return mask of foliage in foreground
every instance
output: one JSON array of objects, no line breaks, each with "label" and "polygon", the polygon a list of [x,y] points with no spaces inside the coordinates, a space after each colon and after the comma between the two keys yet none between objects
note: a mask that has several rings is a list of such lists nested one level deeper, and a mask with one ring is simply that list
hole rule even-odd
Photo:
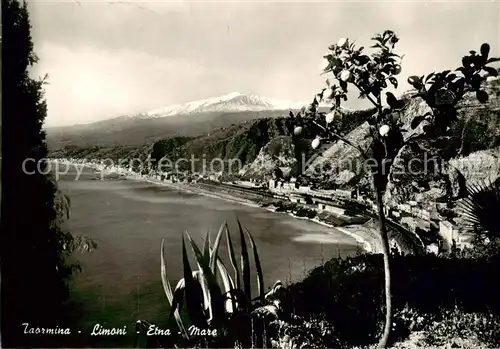
[{"label": "foliage in foreground", "polygon": [[[324,55],[324,73],[331,73],[335,83],[326,80],[327,87],[314,97],[312,103],[297,113],[290,112],[290,116],[298,123],[294,134],[299,137],[305,128],[316,130],[317,135],[310,145],[317,150],[322,140],[339,140],[357,150],[366,162],[370,161],[370,169],[373,189],[375,194],[380,225],[381,244],[384,258],[385,280],[385,300],[386,317],[384,329],[379,341],[378,348],[386,347],[390,335],[392,319],[391,270],[389,243],[382,197],[385,193],[395,158],[405,146],[419,152],[423,151],[422,144],[426,142],[437,148],[442,147],[450,137],[451,126],[458,120],[458,105],[467,93],[473,92],[480,103],[487,103],[489,96],[482,86],[488,76],[498,76],[498,71],[487,64],[499,62],[500,58],[489,58],[490,45],[486,43],[482,44],[479,52],[473,51],[462,59],[462,65],[453,71],[447,70],[437,73],[432,72],[426,76],[410,76],[407,81],[414,89],[411,98],[420,98],[430,110],[421,115],[412,115],[411,130],[407,129],[401,114],[410,104],[402,98],[398,99],[390,92],[385,92],[385,103],[383,103],[383,93],[390,84],[397,89],[398,83],[397,75],[401,72],[402,56],[394,52],[395,45],[399,42],[399,37],[390,29],[372,37],[374,52],[365,54],[364,47],[357,47],[346,38],[341,38],[336,44],[329,46],[328,53]],[[367,98],[378,111],[368,119],[370,141],[367,150],[343,137],[335,121],[342,118],[341,103],[348,100],[347,92],[351,85],[360,92],[359,98]],[[330,113],[319,111],[319,105],[322,101],[331,103]]]},{"label": "foliage in foreground", "polygon": [[[267,339],[261,335],[265,332],[265,318],[276,316],[279,309],[279,303],[271,301],[272,296],[278,293],[281,287],[281,282],[277,281],[270,292],[264,294],[263,274],[258,252],[253,238],[248,230],[242,226],[238,220],[241,253],[239,266],[236,258],[236,254],[226,222],[222,224],[212,246],[210,240],[210,234],[207,233],[203,248],[199,248],[188,232],[185,233],[188,243],[196,261],[196,267],[192,268],[186,246],[184,235],[182,241],[183,277],[172,292],[164,257],[164,245],[162,240],[161,253],[161,276],[164,290],[171,308],[171,318],[173,316],[181,334],[181,340],[184,345],[199,345],[213,347],[260,347],[266,344]],[[249,249],[245,239],[249,240],[255,268],[258,292],[258,297],[252,298],[252,288]],[[235,276],[228,269],[219,254],[219,248],[224,232],[226,237],[228,250],[228,257]],[[198,336],[192,334],[191,330],[193,327],[213,334]],[[149,324],[145,321],[138,321],[138,328],[147,331]],[[181,315],[184,308],[187,314],[187,322]]]},{"label": "foliage in foreground", "polygon": [[69,203],[58,189],[55,181],[47,172],[47,147],[42,127],[48,111],[44,91],[45,79],[32,79],[28,71],[38,62],[31,36],[31,27],[27,3],[14,0],[2,1],[2,46],[4,54],[2,58],[2,91],[3,141],[2,175],[2,239],[0,243],[2,260],[2,338],[4,347],[54,347],[61,340],[56,336],[26,336],[23,332],[22,322],[48,328],[57,326],[64,327],[68,320],[65,306],[69,295],[68,280],[80,266],[69,263],[68,256],[82,246],[95,247],[94,243],[82,238],[76,238],[61,227],[62,222],[67,216]]},{"label": "foliage in foreground", "polygon": [[483,238],[500,238],[500,221],[497,216],[500,212],[500,179],[496,182],[487,184],[483,183],[467,185],[467,197],[459,203],[459,210],[465,220],[468,230],[477,235],[479,235]]},{"label": "foliage in foreground", "polygon": [[[319,347],[342,347],[365,346],[373,344],[381,332],[384,318],[383,299],[383,291],[384,279],[381,255],[364,255],[339,259],[333,259],[315,269],[302,281],[292,285],[285,290],[281,299],[282,314],[280,323],[276,322],[270,335],[281,333],[307,342],[311,342],[310,334],[319,333],[323,329],[329,329],[323,342],[318,342]],[[403,340],[413,331],[423,330],[438,331],[439,326],[452,326],[446,323],[446,314],[454,311],[466,314],[477,314],[482,318],[491,317],[497,319],[500,314],[500,300],[497,296],[496,280],[500,277],[500,261],[493,259],[445,258],[432,255],[412,256],[393,255],[393,301],[395,316],[393,321],[391,342]],[[489,331],[493,333],[494,325],[488,324]],[[443,323],[447,325],[438,325],[433,322]],[[489,340],[496,340],[494,336]]]}]

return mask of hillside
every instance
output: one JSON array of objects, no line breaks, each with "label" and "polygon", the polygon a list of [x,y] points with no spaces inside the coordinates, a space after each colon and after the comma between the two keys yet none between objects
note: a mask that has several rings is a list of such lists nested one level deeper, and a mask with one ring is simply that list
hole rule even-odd
[{"label": "hillside", "polygon": [[[450,139],[441,145],[421,143],[419,150],[408,147],[403,148],[394,162],[404,164],[404,168],[409,169],[409,161],[413,159],[413,163],[424,163],[424,155],[429,159],[433,156],[443,160],[445,164],[450,160],[458,157],[462,160],[471,154],[475,154],[482,151],[489,151],[500,146],[500,78],[488,80],[485,90],[489,93],[490,99],[487,104],[480,104],[472,95],[468,95],[460,106],[458,121],[452,126]],[[305,174],[312,178],[321,178],[328,181],[336,181],[339,173],[347,171],[352,172],[350,176],[343,176],[348,180],[337,182],[341,185],[356,185],[361,180],[366,182],[367,178],[363,172],[363,160],[357,151],[340,141],[332,144],[332,146],[313,162]],[[411,183],[420,180],[422,185],[439,179],[424,176],[420,178],[407,172],[392,175],[393,184],[389,183],[389,191],[387,200],[404,201],[402,197],[398,199],[397,187],[415,186]],[[425,114],[427,106],[420,98],[410,99],[408,94],[402,98],[408,99],[410,105],[400,116],[406,130],[405,139],[420,129],[412,130],[410,126],[413,116]],[[347,135],[346,138],[365,149],[369,143],[367,122]],[[415,193],[419,191],[417,182]],[[443,177],[440,173],[438,177]]]},{"label": "hillside", "polygon": [[[270,117],[264,117],[265,113],[255,113],[246,112],[220,115],[215,116],[215,121],[204,125],[211,130],[196,136],[188,123],[184,124],[190,131],[183,133],[179,132],[175,135],[162,137],[162,133],[168,133],[172,130],[150,127],[153,122],[168,122],[167,118],[144,120],[145,129],[136,126],[123,131],[107,132],[104,140],[98,140],[99,133],[90,137],[91,133],[79,136],[75,135],[68,139],[69,145],[51,148],[51,156],[96,159],[110,158],[115,161],[126,158],[139,158],[145,160],[150,154],[152,159],[166,158],[173,163],[180,159],[197,159],[193,171],[203,171],[203,164],[210,166],[211,161],[216,158],[226,161],[239,160],[238,168],[231,169],[232,174],[240,174],[247,178],[262,178],[270,175],[273,169],[280,167],[287,167],[296,174],[301,170],[302,162],[318,155],[310,148],[310,141],[315,135],[306,133],[301,141],[291,136],[296,123],[288,117],[276,117],[277,111]],[[373,110],[351,112],[347,110],[342,126],[346,133],[359,126]],[[238,117],[245,121],[216,128],[217,123],[226,124]],[[179,170],[191,170],[190,162],[179,163]],[[118,139],[126,139],[125,144],[116,145],[112,142]],[[147,132],[150,138],[141,138],[141,131]],[[214,162],[215,167],[209,169],[219,171],[218,163]],[[158,137],[152,135],[153,129],[157,131]],[[225,172],[229,172],[226,162]],[[253,117],[253,121],[244,119]],[[195,123],[197,127],[203,124]]]},{"label": "hillside", "polygon": [[196,136],[209,133],[221,127],[226,127],[246,121],[263,118],[287,115],[290,110],[300,109],[305,103],[282,100],[255,95],[234,92],[225,95],[168,106],[133,115],[126,115],[88,124],[59,127],[50,127],[46,129],[49,148],[58,149],[67,145],[74,145],[82,147],[123,145],[140,145],[148,142],[175,136]]},{"label": "hillside", "polygon": [[[257,112],[253,111],[222,113],[200,113],[183,117],[129,118],[129,124],[121,123],[113,129],[113,120],[73,128],[71,133],[66,132],[60,138],[49,132],[49,141],[58,145],[51,148],[53,156],[119,159],[137,157],[145,160],[150,154],[153,159],[167,158],[172,162],[182,159],[196,159],[193,167],[187,160],[179,166],[179,170],[205,171],[224,171],[247,178],[263,179],[269,177],[275,169],[280,168],[285,174],[299,176],[304,169],[303,176],[323,187],[340,186],[369,186],[369,177],[363,172],[364,164],[358,152],[341,141],[323,143],[319,148],[313,151],[310,146],[310,141],[315,135],[306,133],[299,142],[293,135],[294,121],[287,117],[288,112],[274,110]],[[500,144],[500,79],[489,79],[485,87],[491,99],[487,104],[480,105],[473,96],[467,96],[460,106],[459,121],[453,125],[450,140],[438,147],[434,144],[421,144],[421,150],[404,147],[395,160],[406,165],[412,159],[419,159],[431,155],[444,160],[445,168],[432,175],[417,176],[406,173],[393,173],[384,199],[394,204],[409,200],[417,195],[430,195],[434,199],[448,195],[449,189],[457,191],[456,173],[445,164],[460,158],[460,166],[466,169],[472,166],[467,159],[480,159],[485,151],[497,157]],[[345,137],[364,148],[368,146],[366,117],[374,110],[354,111],[345,110],[341,126]],[[410,102],[409,106],[400,116],[407,130],[405,138],[420,129],[412,130],[410,124],[413,116],[425,113],[426,104],[417,98],[412,99],[409,93],[402,96]],[[218,161],[211,164],[213,159],[224,160],[224,166]],[[233,168],[229,169],[228,160],[233,160]],[[474,175],[467,175],[471,181],[475,179]]]},{"label": "hillside", "polygon": [[203,112],[188,118],[184,117],[147,118],[119,117],[89,124],[61,127],[47,128],[47,142],[50,149],[55,151],[68,145],[83,147],[104,146],[104,147],[125,145],[130,146],[137,146],[172,137],[193,137],[209,133],[222,127],[230,127],[231,125],[263,118],[272,118],[286,115],[288,111],[269,110],[263,111],[215,112]]}]

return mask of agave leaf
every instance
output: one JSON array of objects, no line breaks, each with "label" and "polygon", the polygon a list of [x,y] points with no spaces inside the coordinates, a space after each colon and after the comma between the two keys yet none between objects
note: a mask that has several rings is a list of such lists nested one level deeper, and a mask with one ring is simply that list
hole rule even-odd
[{"label": "agave leaf", "polygon": [[[196,275],[196,279],[201,288],[201,291],[203,299],[202,303],[203,305],[203,311],[208,313],[208,322],[212,319],[213,315],[213,311],[211,305],[211,297],[210,290],[208,285],[208,281],[203,272],[203,270],[208,261],[206,251],[202,254],[195,242],[192,239],[190,235],[186,232],[189,240],[197,262],[198,270]],[[205,241],[209,240],[207,238]]]},{"label": "agave leaf", "polygon": [[179,312],[179,314],[182,310],[184,297],[185,289],[185,284],[184,279],[180,279],[174,290],[174,295],[171,308],[171,315],[172,317],[174,313],[177,309]]},{"label": "agave leaf", "polygon": [[234,298],[236,301],[237,306],[238,304],[238,308],[242,309],[245,312],[251,309],[251,301],[246,295],[243,290],[235,288],[225,294],[229,299]]},{"label": "agave leaf", "polygon": [[219,270],[221,273],[221,278],[222,276],[225,292],[231,291],[230,290],[235,288],[234,282],[233,281],[225,265],[222,260],[219,257],[217,260],[217,266]]},{"label": "agave leaf", "polygon": [[[234,290],[234,283],[230,276],[228,271],[224,264],[220,258],[218,258],[217,261],[217,266],[220,272],[223,282],[226,294],[227,293],[229,293],[233,288]],[[231,295],[230,300],[231,300],[230,304],[225,306],[226,311],[229,313],[234,313],[234,312],[236,308],[236,304],[235,297]],[[226,305],[226,300],[225,303]]]},{"label": "agave leaf", "polygon": [[228,247],[229,255],[230,262],[234,270],[235,274],[236,288],[240,289],[241,285],[239,273],[239,268],[238,270],[234,249],[228,229],[226,229],[226,235]]},{"label": "agave leaf", "polygon": [[248,298],[251,299],[251,284],[250,265],[249,260],[248,251],[243,230],[239,219],[237,219],[240,234],[241,252],[241,264],[243,283],[244,291]]},{"label": "agave leaf", "polygon": [[186,232],[187,237],[191,244],[192,248],[197,260],[203,276],[205,278],[208,285],[209,295],[209,312],[211,315],[209,321],[209,323],[219,324],[222,320],[224,312],[224,305],[222,299],[222,295],[221,290],[214,275],[211,270],[209,265],[209,261],[205,259],[203,255],[198,247],[189,234]]},{"label": "agave leaf", "polygon": [[265,295],[264,291],[263,276],[262,266],[261,265],[260,260],[255,242],[249,231],[246,228],[244,229],[250,241],[253,252],[257,276],[257,281],[259,293],[259,298],[260,296],[261,301],[264,301],[264,297]]},{"label": "agave leaf", "polygon": [[224,229],[227,229],[227,224],[225,221],[221,226],[215,240],[213,248],[211,249],[210,260],[210,268],[214,274],[215,276],[216,274],[216,269],[215,271],[216,262],[218,258],[218,251],[220,244],[221,239]]},{"label": "agave leaf", "polygon": [[203,250],[203,254],[205,259],[209,259],[210,257],[210,233],[208,230],[205,238]]},{"label": "agave leaf", "polygon": [[[164,290],[165,293],[170,306],[172,306],[173,300],[173,294],[170,283],[167,277],[166,270],[166,266],[164,258],[164,239],[162,239],[161,248],[161,277]],[[179,313],[176,309],[174,313],[175,320],[178,326],[182,336],[187,339],[189,339],[189,336],[186,330]]]},{"label": "agave leaf", "polygon": [[[200,328],[204,328],[206,325],[206,319],[204,313],[204,309],[202,295],[203,294],[201,286],[193,277],[193,272],[190,265],[185,244],[184,238],[182,238],[182,247],[183,269],[185,288],[186,305],[189,317],[194,326]],[[185,232],[189,240],[194,244],[191,239],[188,232]],[[202,259],[203,257],[198,249]]]},{"label": "agave leaf", "polygon": [[[203,296],[203,306],[205,311],[210,312],[210,294],[209,293],[208,283],[201,270],[193,272],[193,277],[199,284],[201,288]],[[209,312],[209,316],[212,316],[211,315]]]}]

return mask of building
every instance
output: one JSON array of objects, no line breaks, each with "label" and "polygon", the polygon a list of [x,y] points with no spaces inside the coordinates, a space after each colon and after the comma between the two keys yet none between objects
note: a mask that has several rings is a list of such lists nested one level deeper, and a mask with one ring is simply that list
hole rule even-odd
[{"label": "building", "polygon": [[336,189],[335,192],[336,195],[341,197],[350,198],[354,198],[355,196],[355,191],[351,190]]},{"label": "building", "polygon": [[334,206],[332,202],[325,200],[315,198],[314,201],[318,206],[318,209],[322,211],[326,211],[338,214],[339,215],[343,215],[345,212],[345,210],[341,208]]},{"label": "building", "polygon": [[441,221],[439,224],[439,234],[442,238],[444,240],[444,244],[443,249],[448,250],[453,246],[453,242],[454,240],[456,243],[460,243],[459,238],[458,231],[453,225],[453,224],[447,221]]},{"label": "building", "polygon": [[298,195],[291,194],[290,197],[290,201],[294,203],[305,204],[306,204],[306,200],[302,196]]},{"label": "building", "polygon": [[312,189],[308,186],[299,186],[298,189],[298,191],[303,192],[310,192],[311,190]]},{"label": "building", "polygon": [[399,210],[403,212],[411,213],[411,206],[408,204],[399,204],[398,207]]},{"label": "building", "polygon": [[398,210],[394,209],[389,209],[389,216],[395,217],[396,218],[400,218],[401,216],[400,212]]}]

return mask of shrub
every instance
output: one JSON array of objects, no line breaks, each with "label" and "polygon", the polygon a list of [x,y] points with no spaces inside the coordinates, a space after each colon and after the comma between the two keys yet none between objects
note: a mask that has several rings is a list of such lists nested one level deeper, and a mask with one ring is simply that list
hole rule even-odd
[{"label": "shrub", "polygon": [[[500,314],[500,299],[496,296],[497,290],[496,281],[500,275],[499,263],[487,259],[447,258],[430,255],[409,256],[393,255],[393,301],[395,312],[392,328],[392,341],[401,340],[411,332],[429,328],[431,322],[443,320],[447,311],[451,311],[457,308],[464,313]],[[282,304],[283,314],[287,316],[280,319],[294,324],[294,315],[302,319],[319,318],[327,322],[335,331],[335,340],[348,345],[368,345],[374,342],[381,331],[383,316],[383,263],[381,255],[364,255],[342,259],[333,259],[311,271],[305,279],[292,285],[283,293]],[[336,347],[332,344],[327,347]]]},{"label": "shrub", "polygon": [[[228,347],[232,346],[253,347],[265,345],[266,339],[261,335],[265,332],[266,318],[276,316],[279,309],[279,302],[266,301],[274,294],[278,294],[282,282],[278,281],[270,292],[264,295],[263,273],[256,245],[253,238],[247,229],[243,227],[238,220],[241,251],[241,269],[238,267],[234,248],[226,223],[222,224],[217,235],[213,246],[210,246],[210,236],[208,232],[202,249],[200,249],[187,231],[185,234],[196,261],[198,270],[193,269],[190,264],[184,236],[182,240],[182,252],[184,276],[173,291],[168,279],[164,257],[164,241],[161,247],[161,276],[164,290],[171,308],[170,313],[170,318],[174,318],[182,337],[183,346],[200,345],[212,347]],[[229,260],[234,271],[234,279],[217,252],[224,232],[227,240]],[[251,276],[249,252],[245,238],[249,240],[254,262],[258,289],[258,296],[253,299],[251,295]],[[200,337],[192,335],[189,329],[193,327],[205,331],[209,331],[217,335]],[[138,330],[147,330],[150,324],[145,321],[138,321]],[[181,312],[186,309],[187,318],[183,319]],[[218,283],[222,279],[222,286]]]}]

